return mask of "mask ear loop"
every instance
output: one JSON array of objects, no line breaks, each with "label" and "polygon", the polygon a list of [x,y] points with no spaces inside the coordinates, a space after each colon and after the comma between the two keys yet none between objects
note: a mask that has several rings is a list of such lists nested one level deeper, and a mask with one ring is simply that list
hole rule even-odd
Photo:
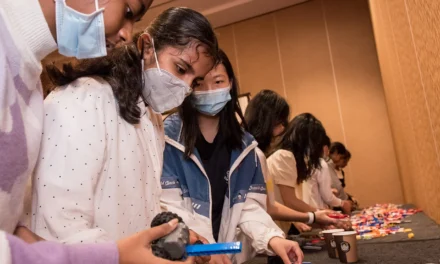
[{"label": "mask ear loop", "polygon": [[99,8],[98,0],[95,0],[95,3],[96,11],[100,9]]},{"label": "mask ear loop", "polygon": [[155,58],[157,67],[160,73],[161,76],[163,74],[159,65],[157,55],[155,48],[154,41],[153,37],[152,40],[152,44]]},{"label": "mask ear loop", "polygon": [[[141,42],[142,40],[142,45],[141,43],[142,47],[140,53],[141,65],[142,73],[144,70],[144,56],[143,58],[144,54],[143,56],[144,52],[144,44],[142,39]],[[140,38],[142,36],[141,34]]]}]

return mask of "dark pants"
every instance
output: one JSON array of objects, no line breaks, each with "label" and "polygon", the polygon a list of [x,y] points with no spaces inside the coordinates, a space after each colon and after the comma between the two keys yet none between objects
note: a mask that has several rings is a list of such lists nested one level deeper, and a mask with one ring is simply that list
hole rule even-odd
[{"label": "dark pants", "polygon": [[[270,256],[269,255],[267,264],[284,264],[282,260],[279,256]],[[289,230],[287,235],[299,235],[300,233],[298,229],[292,224]]]}]

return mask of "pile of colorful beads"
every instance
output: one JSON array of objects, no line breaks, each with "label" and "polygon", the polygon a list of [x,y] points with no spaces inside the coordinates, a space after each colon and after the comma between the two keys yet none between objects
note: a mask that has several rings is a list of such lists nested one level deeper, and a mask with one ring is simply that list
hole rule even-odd
[{"label": "pile of colorful beads", "polygon": [[[422,211],[417,209],[403,209],[401,206],[393,204],[378,204],[376,205],[365,209],[351,217],[352,226],[358,233],[358,239],[369,239],[386,236],[400,232],[412,232],[412,229],[405,229],[400,227],[399,224],[404,223],[404,218]],[[413,235],[412,233],[407,236],[411,238]]]}]

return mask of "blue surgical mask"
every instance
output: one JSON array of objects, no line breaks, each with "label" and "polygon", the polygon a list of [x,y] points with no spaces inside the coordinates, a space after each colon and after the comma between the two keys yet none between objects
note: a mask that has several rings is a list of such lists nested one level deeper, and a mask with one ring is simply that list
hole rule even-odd
[{"label": "blue surgical mask", "polygon": [[70,57],[75,57],[79,59],[92,58],[101,57],[107,55],[104,22],[103,8],[99,9],[98,0],[95,0],[96,11],[91,14],[83,14],[73,9],[66,5],[65,0],[55,0],[56,4],[56,24],[58,49],[60,54]]},{"label": "blue surgical mask", "polygon": [[195,107],[199,112],[207,115],[214,116],[218,114],[225,106],[231,99],[230,91],[230,87],[206,91],[194,91],[192,95],[192,102]]}]

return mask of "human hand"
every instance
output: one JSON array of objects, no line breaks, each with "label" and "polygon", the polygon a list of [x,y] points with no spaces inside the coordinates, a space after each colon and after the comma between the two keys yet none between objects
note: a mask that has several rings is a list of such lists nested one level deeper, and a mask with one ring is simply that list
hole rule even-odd
[{"label": "human hand", "polygon": [[351,211],[353,204],[351,201],[347,200],[343,200],[342,203],[341,207],[344,214],[350,215],[351,213]]},{"label": "human hand", "polygon": [[119,263],[122,264],[192,264],[195,262],[193,257],[188,258],[185,262],[175,262],[157,257],[153,254],[151,247],[151,243],[156,240],[169,234],[176,228],[179,220],[175,219],[167,223],[154,227],[118,241],[117,245],[119,253]]},{"label": "human hand", "polygon": [[40,241],[44,241],[44,239],[40,237],[31,231],[26,227],[22,226],[17,226],[14,232],[14,235],[18,237],[24,241],[30,244],[33,243]]},{"label": "human hand", "polygon": [[320,210],[315,212],[315,222],[322,225],[332,225],[336,223],[337,221],[336,219],[329,217],[329,214],[335,213],[333,211],[329,210]]},{"label": "human hand", "polygon": [[301,264],[303,260],[304,256],[302,252],[298,243],[293,241],[288,240],[280,237],[274,237],[269,241],[269,245],[272,250],[275,253],[282,259],[284,264]]},{"label": "human hand", "polygon": [[[199,241],[203,243],[204,244],[209,244],[209,241],[205,238],[201,236],[192,230],[190,230],[190,244],[194,244]],[[210,262],[211,258],[211,256],[199,256],[195,258],[195,262],[198,264],[202,264]]]},{"label": "human hand", "polygon": [[348,219],[344,220],[338,220],[336,224],[335,223],[335,228],[338,229],[343,229],[347,231],[350,230],[352,230],[352,225],[350,220]]},{"label": "human hand", "polygon": [[210,259],[209,264],[232,264],[231,260],[229,259],[227,255],[212,255],[211,257],[211,261]]},{"label": "human hand", "polygon": [[295,222],[293,223],[294,225],[297,229],[297,230],[301,232],[301,233],[311,231],[312,229],[312,227],[304,223],[299,222]]}]

